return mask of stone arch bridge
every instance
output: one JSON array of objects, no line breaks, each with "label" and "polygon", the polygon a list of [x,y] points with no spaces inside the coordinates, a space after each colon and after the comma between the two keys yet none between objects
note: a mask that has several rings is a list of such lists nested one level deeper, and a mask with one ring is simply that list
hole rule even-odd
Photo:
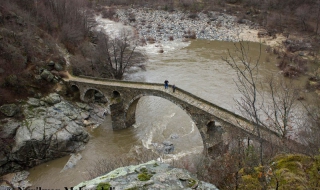
[{"label": "stone arch bridge", "polygon": [[[257,133],[253,124],[246,119],[236,114],[198,97],[180,88],[177,88],[174,94],[170,85],[168,89],[164,89],[164,84],[114,80],[85,77],[72,77],[64,80],[69,83],[69,87],[80,91],[80,99],[85,102],[94,101],[95,94],[101,94],[111,105],[110,106],[113,130],[123,129],[132,126],[135,122],[135,113],[137,104],[140,98],[144,96],[155,96],[163,98],[170,101],[178,106],[188,114],[197,127],[202,137],[204,147],[204,151],[210,150],[209,148],[215,149],[233,141],[238,144],[239,139],[245,139],[249,138],[253,140],[258,139]],[[265,141],[272,142],[272,144],[280,144],[280,139],[277,133],[266,128],[260,127],[261,136]]]}]

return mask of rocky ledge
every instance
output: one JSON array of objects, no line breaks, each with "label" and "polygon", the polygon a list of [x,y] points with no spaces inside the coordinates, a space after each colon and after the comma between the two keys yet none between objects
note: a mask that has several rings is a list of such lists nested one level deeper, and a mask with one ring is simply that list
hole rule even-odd
[{"label": "rocky ledge", "polygon": [[154,161],[150,161],[143,164],[131,166],[123,167],[114,170],[109,173],[89,181],[83,182],[74,187],[73,189],[77,190],[81,188],[84,189],[108,189],[127,190],[140,189],[161,190],[165,189],[169,190],[174,189],[187,189],[210,190],[218,190],[214,185],[198,180],[195,176],[184,169],[174,168],[167,164]]},{"label": "rocky ledge", "polygon": [[[47,161],[64,156],[82,149],[89,139],[89,134],[87,133],[86,126],[91,125],[99,125],[103,118],[104,108],[100,107],[95,104],[91,105],[80,103],[71,103],[65,100],[58,93],[54,93],[42,98],[29,98],[27,102],[22,102],[18,105],[5,105],[1,107],[0,111],[8,116],[8,117],[0,121],[0,175],[11,172],[23,170]],[[15,112],[19,112],[25,118],[19,121],[11,117]]]}]

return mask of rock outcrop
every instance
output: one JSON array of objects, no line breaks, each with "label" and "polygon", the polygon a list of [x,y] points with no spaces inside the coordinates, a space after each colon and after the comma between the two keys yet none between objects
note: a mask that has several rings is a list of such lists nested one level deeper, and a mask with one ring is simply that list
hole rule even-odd
[{"label": "rock outcrop", "polygon": [[80,153],[76,153],[78,154],[72,154],[68,161],[64,167],[61,171],[62,172],[63,172],[69,169],[74,167],[77,163],[78,161],[82,159],[82,157]]},{"label": "rock outcrop", "polygon": [[73,189],[77,190],[81,188],[86,189],[106,189],[112,189],[113,186],[116,190],[133,189],[151,189],[155,190],[172,189],[183,189],[214,190],[218,190],[214,185],[198,180],[195,176],[184,169],[176,168],[173,167],[168,164],[162,163],[155,161],[146,162],[148,163],[132,166],[122,167],[112,171],[105,175],[101,176],[89,181],[83,182],[74,187]]},{"label": "rock outcrop", "polygon": [[5,115],[11,117],[15,115],[18,109],[17,105],[13,104],[5,104],[0,107],[0,112],[1,112]]},{"label": "rock outcrop", "polygon": [[11,118],[7,118],[0,121],[0,175],[3,174],[29,168],[49,160],[68,155],[82,149],[89,139],[85,126],[85,121],[90,123],[95,126],[102,122],[103,118],[98,116],[97,112],[104,109],[97,106],[92,107],[86,104],[81,108],[66,101],[56,93],[52,93],[47,96],[40,99],[34,98],[30,98],[25,104],[21,105],[20,110],[24,116],[23,121],[18,121]]}]

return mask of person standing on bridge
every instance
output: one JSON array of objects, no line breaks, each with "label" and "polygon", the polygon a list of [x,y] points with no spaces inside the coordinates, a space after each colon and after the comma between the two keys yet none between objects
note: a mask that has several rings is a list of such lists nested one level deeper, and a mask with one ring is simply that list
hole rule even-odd
[{"label": "person standing on bridge", "polygon": [[176,88],[175,84],[173,84],[172,89],[173,89],[173,93],[174,93]]},{"label": "person standing on bridge", "polygon": [[168,88],[169,81],[167,80],[164,81],[165,89],[169,89]]}]

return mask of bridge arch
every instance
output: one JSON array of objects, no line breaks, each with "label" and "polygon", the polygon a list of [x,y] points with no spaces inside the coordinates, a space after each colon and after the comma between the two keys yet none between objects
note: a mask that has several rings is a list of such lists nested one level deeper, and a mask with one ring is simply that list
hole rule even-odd
[{"label": "bridge arch", "polygon": [[102,91],[95,88],[90,88],[86,89],[83,93],[83,101],[86,102],[100,102],[104,103],[109,102],[109,100]]},{"label": "bridge arch", "polygon": [[121,95],[119,91],[115,90],[112,92],[112,96],[113,98],[117,98],[121,97]]},{"label": "bridge arch", "polygon": [[70,90],[74,92],[75,91],[80,91],[80,88],[75,84],[71,85],[71,86]]},{"label": "bridge arch", "polygon": [[69,95],[73,98],[79,100],[81,99],[81,91],[79,87],[77,85],[73,84],[69,86],[71,87],[69,88],[68,89],[68,95]]},{"label": "bridge arch", "polygon": [[[184,106],[176,102],[171,99],[164,96],[153,94],[149,94],[145,93],[147,94],[140,94],[132,98],[126,106],[124,110],[125,110],[124,115],[125,113],[125,118],[129,121],[130,119],[130,122],[126,123],[127,127],[129,127],[133,125],[135,123],[135,119],[136,107],[141,97],[147,96],[151,96],[163,98],[163,99],[167,100],[176,105],[180,108],[185,111],[185,112],[191,119],[194,123],[197,123],[194,119],[192,114],[186,109],[185,110]],[[134,119],[134,121],[131,120]]]},{"label": "bridge arch", "polygon": [[178,107],[186,113],[197,128],[202,138],[202,143],[204,147],[204,151],[206,151],[207,147],[206,144],[207,144],[205,136],[206,136],[205,132],[199,125],[199,124],[195,118],[190,112],[188,109],[185,109],[185,106],[165,96],[154,94],[142,93],[144,94],[140,94],[132,98],[125,107],[124,110],[124,116],[126,121],[125,125],[127,126],[125,127],[130,127],[134,124],[136,123],[136,111],[138,103],[142,97],[158,97],[168,101],[172,103]]}]

